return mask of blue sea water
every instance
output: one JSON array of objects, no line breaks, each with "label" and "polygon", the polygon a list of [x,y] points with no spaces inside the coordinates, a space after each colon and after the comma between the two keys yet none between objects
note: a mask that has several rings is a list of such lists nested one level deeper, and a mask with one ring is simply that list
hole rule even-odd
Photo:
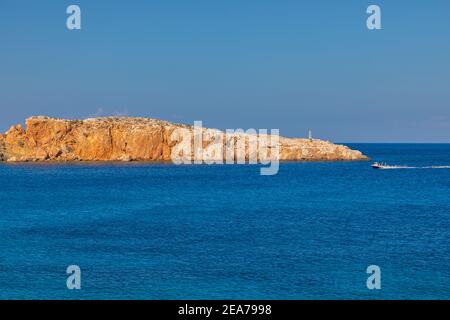
[{"label": "blue sea water", "polygon": [[[276,176],[261,176],[257,165],[183,165],[138,163],[20,164],[0,164],[0,298],[5,299],[339,299],[450,299],[450,169],[419,169],[373,170],[367,161],[342,162],[282,163]],[[417,166],[450,165],[450,144],[353,144],[374,160],[401,165]],[[81,290],[67,290],[66,285],[66,267],[73,264],[81,267]],[[366,267],[373,264],[381,267],[381,290],[368,290]]]}]

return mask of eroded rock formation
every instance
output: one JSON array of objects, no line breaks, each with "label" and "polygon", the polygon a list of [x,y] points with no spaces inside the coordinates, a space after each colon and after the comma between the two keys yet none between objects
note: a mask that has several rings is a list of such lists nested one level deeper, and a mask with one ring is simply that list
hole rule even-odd
[{"label": "eroded rock formation", "polygon": [[[172,132],[178,128],[193,130],[191,126],[176,124],[164,121],[146,118],[113,117],[97,118],[82,120],[66,120],[39,116],[26,119],[26,129],[19,125],[13,126],[4,134],[0,136],[0,161],[18,162],[33,161],[170,161],[173,147],[180,141],[172,139]],[[364,160],[368,159],[362,153],[342,145],[337,145],[327,141],[318,140],[298,139],[280,137],[279,141],[280,153],[280,160],[306,161],[325,160]]]}]

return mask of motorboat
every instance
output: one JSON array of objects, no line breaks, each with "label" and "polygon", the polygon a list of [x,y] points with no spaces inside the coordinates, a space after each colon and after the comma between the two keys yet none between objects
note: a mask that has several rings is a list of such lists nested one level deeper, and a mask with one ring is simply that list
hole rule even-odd
[{"label": "motorboat", "polygon": [[371,168],[378,169],[388,169],[396,167],[394,166],[390,166],[385,163],[375,162],[371,165],[373,167]]},{"label": "motorboat", "polygon": [[402,169],[413,168],[415,167],[404,166],[388,165],[385,163],[375,162],[370,166],[375,169]]}]

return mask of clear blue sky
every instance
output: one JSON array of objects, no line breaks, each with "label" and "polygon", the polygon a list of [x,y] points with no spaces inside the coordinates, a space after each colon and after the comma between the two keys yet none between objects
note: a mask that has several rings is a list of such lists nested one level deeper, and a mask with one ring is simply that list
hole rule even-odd
[{"label": "clear blue sky", "polygon": [[[282,135],[305,136],[310,127],[316,137],[342,142],[450,142],[450,0],[423,1],[295,0],[188,0],[116,1],[112,0],[48,1],[0,0],[0,132],[32,115],[45,115],[68,118],[84,118],[99,115],[123,114],[158,118],[187,123],[202,119],[205,126],[221,128],[279,128]],[[378,4],[382,10],[382,31],[369,31],[366,27],[366,9],[369,4]],[[66,30],[66,7],[71,4],[80,5],[82,12],[82,31]]]}]

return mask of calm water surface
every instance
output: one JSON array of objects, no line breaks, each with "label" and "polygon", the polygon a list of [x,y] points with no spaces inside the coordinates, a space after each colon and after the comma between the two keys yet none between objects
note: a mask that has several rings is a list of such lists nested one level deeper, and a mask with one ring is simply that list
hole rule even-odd
[{"label": "calm water surface", "polygon": [[[293,299],[380,298],[397,299],[450,298],[450,169],[372,170],[369,162],[316,162],[312,163],[283,163],[277,176],[259,176],[259,166],[239,165],[209,166],[177,166],[166,164],[0,164],[0,298],[25,299],[179,299]],[[374,159],[392,164],[416,166],[450,165],[450,145],[380,144],[351,144]],[[66,290],[66,267],[72,264],[80,265],[82,272],[82,291]],[[373,291],[366,289],[366,267],[372,264],[380,265],[382,272],[382,290]]]}]

